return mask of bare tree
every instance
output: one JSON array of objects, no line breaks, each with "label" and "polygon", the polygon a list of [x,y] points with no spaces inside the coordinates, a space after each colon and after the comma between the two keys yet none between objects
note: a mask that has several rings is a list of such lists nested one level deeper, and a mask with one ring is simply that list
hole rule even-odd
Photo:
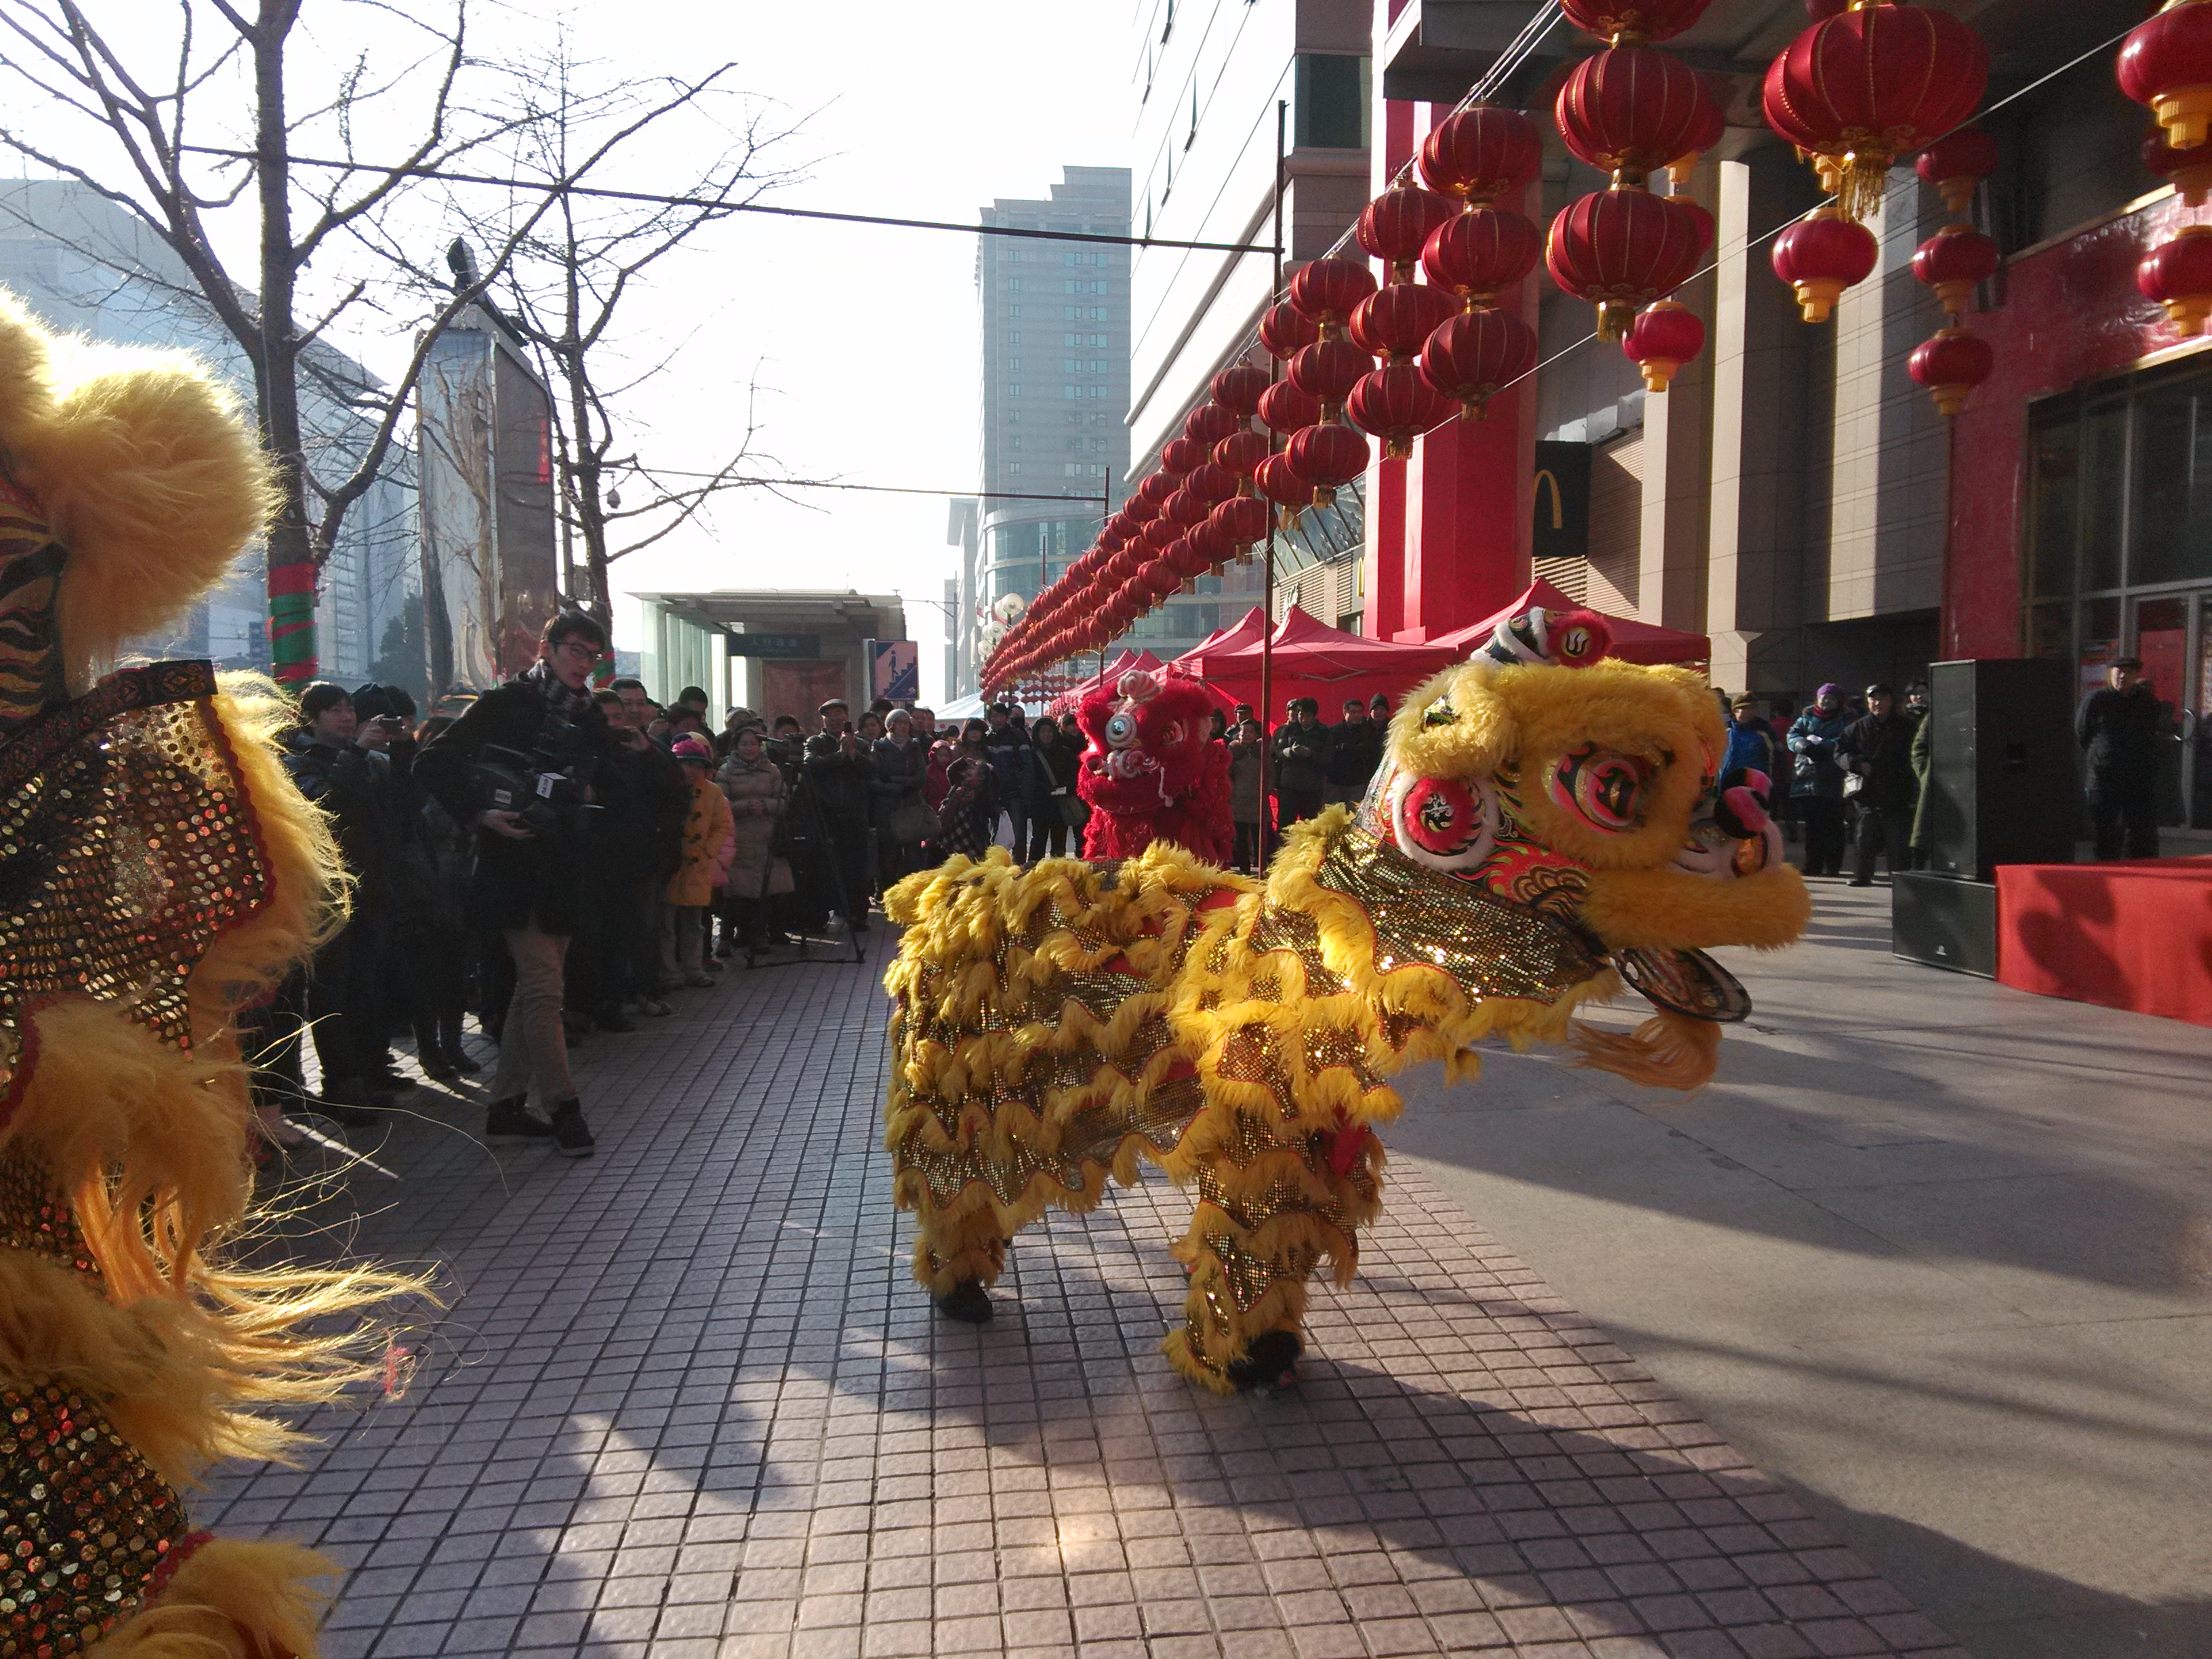
[{"label": "bare tree", "polygon": [[[690,524],[720,493],[763,486],[781,466],[758,447],[757,386],[748,386],[742,420],[708,471],[685,472],[644,460],[623,407],[629,396],[667,371],[680,353],[671,342],[642,362],[629,358],[644,337],[635,324],[651,272],[701,230],[795,176],[772,156],[793,130],[771,128],[757,105],[725,98],[717,108],[695,111],[724,137],[724,145],[690,184],[661,202],[581,203],[568,193],[517,245],[501,291],[517,329],[537,349],[553,391],[562,529],[582,550],[587,603],[603,621],[611,619],[610,565]],[[665,82],[633,82],[609,94],[580,98],[574,87],[574,66],[562,52],[533,81],[543,97],[514,128],[520,168],[543,182],[565,177],[595,125],[632,104],[665,99]]]},{"label": "bare tree", "polygon": [[[251,365],[262,441],[274,464],[281,503],[268,533],[269,639],[278,678],[298,682],[315,674],[314,594],[344,520],[385,470],[436,336],[498,279],[514,251],[570,186],[661,112],[689,100],[697,87],[671,82],[667,104],[642,103],[574,154],[549,191],[516,213],[472,282],[441,293],[412,323],[413,351],[388,386],[334,372],[318,344],[351,313],[382,303],[370,278],[338,278],[304,301],[305,278],[333,244],[392,236],[386,219],[412,185],[512,130],[515,116],[473,106],[461,89],[473,65],[466,49],[468,0],[453,0],[435,23],[387,0],[353,0],[377,20],[381,44],[301,95],[294,45],[304,0],[174,0],[174,26],[165,38],[145,27],[146,11],[103,27],[77,0],[0,0],[0,25],[16,43],[0,64],[44,100],[36,127],[0,125],[0,142],[134,214],[182,260],[197,291]],[[363,422],[362,441],[318,471],[301,415],[301,384],[317,378]],[[406,130],[421,135],[393,159],[365,160],[355,147],[368,111],[404,104]],[[242,281],[225,251],[242,240],[229,225],[242,212],[258,230],[251,282]],[[246,131],[225,130],[242,108]]]}]

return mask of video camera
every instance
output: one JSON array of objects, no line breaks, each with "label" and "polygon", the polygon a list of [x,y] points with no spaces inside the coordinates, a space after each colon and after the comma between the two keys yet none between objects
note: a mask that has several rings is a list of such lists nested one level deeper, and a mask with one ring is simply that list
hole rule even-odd
[{"label": "video camera", "polygon": [[472,779],[481,810],[513,812],[523,827],[540,836],[581,833],[587,814],[598,809],[584,800],[582,790],[562,766],[560,757],[542,748],[528,754],[488,744],[478,750],[471,763]]}]

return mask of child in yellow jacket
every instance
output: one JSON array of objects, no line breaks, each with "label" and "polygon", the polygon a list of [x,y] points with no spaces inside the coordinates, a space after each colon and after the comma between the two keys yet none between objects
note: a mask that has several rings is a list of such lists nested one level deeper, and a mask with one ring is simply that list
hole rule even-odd
[{"label": "child in yellow jacket", "polygon": [[672,745],[672,753],[683,766],[691,791],[691,804],[684,826],[681,863],[665,890],[670,920],[665,943],[665,968],[690,987],[709,986],[720,965],[708,953],[706,920],[726,881],[735,848],[734,823],[728,802],[712,780],[714,759],[711,747],[702,737],[685,736]]}]

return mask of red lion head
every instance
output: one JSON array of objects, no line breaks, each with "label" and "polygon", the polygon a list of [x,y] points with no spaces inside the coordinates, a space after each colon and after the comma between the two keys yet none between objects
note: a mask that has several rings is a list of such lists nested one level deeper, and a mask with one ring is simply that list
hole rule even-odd
[{"label": "red lion head", "polygon": [[1155,813],[1193,793],[1205,776],[1209,717],[1214,704],[1200,685],[1179,675],[1133,671],[1121,676],[1113,691],[1098,690],[1084,697],[1076,719],[1088,742],[1082,761],[1082,796],[1096,808],[1111,813]]}]

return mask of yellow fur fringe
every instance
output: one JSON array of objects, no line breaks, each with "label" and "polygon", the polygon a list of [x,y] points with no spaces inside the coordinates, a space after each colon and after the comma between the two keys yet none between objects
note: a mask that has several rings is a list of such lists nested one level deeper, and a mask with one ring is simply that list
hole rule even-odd
[{"label": "yellow fur fringe", "polygon": [[273,501],[265,459],[234,395],[201,363],[187,355],[113,348],[46,336],[13,299],[0,301],[0,392],[15,397],[0,433],[15,477],[38,498],[58,538],[70,550],[59,593],[63,647],[76,690],[83,690],[125,638],[163,629],[217,580],[264,523]]},{"label": "yellow fur fringe", "polygon": [[88,1650],[88,1659],[278,1659],[286,1655],[311,1659],[318,1650],[317,1625],[328,1598],[327,1586],[339,1570],[327,1559],[291,1544],[216,1540],[204,1543],[181,1565],[157,1600],[127,1620]]}]

